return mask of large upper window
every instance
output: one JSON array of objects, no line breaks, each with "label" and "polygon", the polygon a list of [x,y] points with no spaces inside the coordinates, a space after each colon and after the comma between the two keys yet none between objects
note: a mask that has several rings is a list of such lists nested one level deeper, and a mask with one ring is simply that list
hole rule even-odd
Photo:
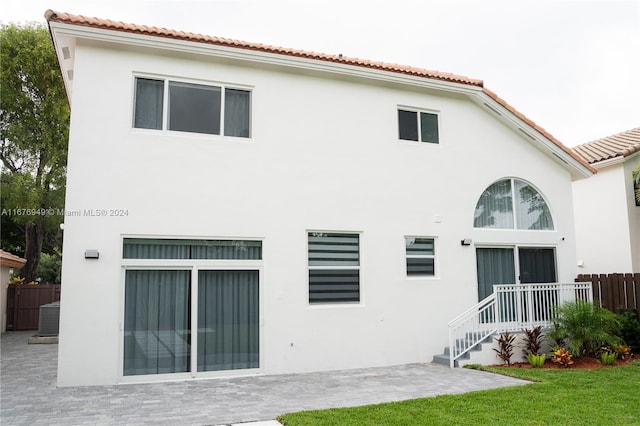
[{"label": "large upper window", "polygon": [[359,279],[359,235],[350,233],[338,233],[308,232],[309,292],[309,303],[359,302],[360,298]]},{"label": "large upper window", "polygon": [[133,126],[137,128],[178,131],[250,138],[250,113],[251,93],[248,91],[212,85],[207,85],[148,78],[136,78],[134,118]]},{"label": "large upper window", "polygon": [[552,217],[548,206],[542,195],[532,185],[517,179],[505,179],[496,182],[489,186],[480,197],[477,203],[474,216],[474,227],[481,228],[513,229],[530,230],[554,230]]},{"label": "large upper window", "polygon": [[402,140],[416,141],[439,144],[438,118],[437,114],[427,112],[398,109],[399,138]]}]

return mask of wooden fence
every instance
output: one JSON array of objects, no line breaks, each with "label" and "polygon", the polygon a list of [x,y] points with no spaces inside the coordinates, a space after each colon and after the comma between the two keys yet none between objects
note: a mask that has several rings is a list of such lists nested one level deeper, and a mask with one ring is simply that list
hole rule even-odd
[{"label": "wooden fence", "polygon": [[22,330],[37,330],[39,325],[39,306],[60,300],[61,290],[61,285],[44,285],[9,285],[7,289],[7,330],[19,331]]},{"label": "wooden fence", "polygon": [[630,274],[632,273],[620,274],[581,274],[576,278],[576,282],[592,282],[593,298],[595,303],[599,303],[601,307],[616,313],[619,312],[620,308],[627,310],[635,310],[640,319],[640,273]]}]

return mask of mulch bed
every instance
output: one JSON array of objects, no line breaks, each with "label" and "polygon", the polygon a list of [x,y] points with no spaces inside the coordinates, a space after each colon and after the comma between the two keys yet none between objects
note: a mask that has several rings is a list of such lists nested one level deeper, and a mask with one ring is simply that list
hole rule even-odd
[{"label": "mulch bed", "polygon": [[[617,359],[614,365],[604,365],[600,363],[598,359],[591,357],[583,357],[578,359],[574,359],[574,363],[567,368],[572,369],[585,369],[589,370],[603,368],[612,368],[630,364],[638,358],[630,357],[624,360]],[[512,368],[533,368],[528,362],[519,362],[517,363],[513,363],[509,365],[495,365],[499,367]],[[562,365],[553,362],[548,358],[545,363],[541,368],[546,369],[565,369]]]}]

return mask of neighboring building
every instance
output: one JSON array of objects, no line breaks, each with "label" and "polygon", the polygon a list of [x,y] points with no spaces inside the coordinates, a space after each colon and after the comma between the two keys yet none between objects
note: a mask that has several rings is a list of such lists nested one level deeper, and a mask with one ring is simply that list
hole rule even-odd
[{"label": "neighboring building", "polygon": [[451,74],[332,55],[326,55],[48,11],[46,15],[72,107],[68,163],[63,272],[64,294],[61,305],[58,385],[68,386],[211,377],[233,374],[272,374],[428,362],[448,343],[447,322],[490,292],[492,283],[573,281],[577,272],[571,182],[591,175],[595,171],[579,157],[476,80]]},{"label": "neighboring building", "polygon": [[640,127],[574,147],[573,150],[599,171],[596,175],[588,179],[574,182],[574,197],[576,232],[579,273],[590,274],[599,274],[640,272],[640,207],[634,198],[634,184],[632,171],[640,165]]},{"label": "neighboring building", "polygon": [[9,283],[12,270],[21,268],[26,264],[26,259],[25,259],[0,249],[0,311],[2,314],[0,328],[1,333],[6,332],[7,322],[7,290]]}]

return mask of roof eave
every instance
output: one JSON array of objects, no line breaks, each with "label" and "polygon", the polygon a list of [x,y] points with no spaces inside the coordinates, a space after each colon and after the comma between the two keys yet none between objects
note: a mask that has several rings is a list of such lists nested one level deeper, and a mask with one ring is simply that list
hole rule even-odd
[{"label": "roof eave", "polygon": [[514,108],[487,88],[483,88],[482,90],[477,92],[474,100],[490,111],[511,128],[518,131],[545,153],[549,155],[567,169],[570,173],[573,180],[587,178],[598,172],[595,168],[588,164],[585,160],[563,144],[549,133]]}]

